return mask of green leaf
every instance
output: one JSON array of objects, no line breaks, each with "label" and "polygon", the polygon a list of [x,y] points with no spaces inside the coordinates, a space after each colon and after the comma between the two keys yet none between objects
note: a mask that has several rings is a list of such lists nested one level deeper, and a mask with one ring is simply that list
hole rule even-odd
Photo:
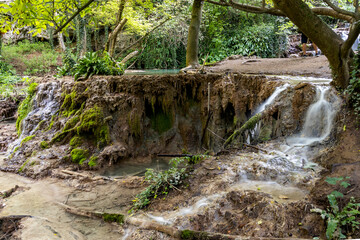
[{"label": "green leaf", "polygon": [[345,181],[343,181],[339,184],[343,187],[346,188],[351,185],[351,184]]},{"label": "green leaf", "polygon": [[335,177],[331,178],[333,177],[327,177],[325,181],[330,184],[332,185],[336,185],[338,181],[344,180],[343,179],[343,177],[338,177],[340,178]]},{"label": "green leaf", "polygon": [[329,219],[327,223],[326,235],[328,239],[332,239],[333,237],[334,232],[337,230],[338,224],[338,220],[333,219]]}]

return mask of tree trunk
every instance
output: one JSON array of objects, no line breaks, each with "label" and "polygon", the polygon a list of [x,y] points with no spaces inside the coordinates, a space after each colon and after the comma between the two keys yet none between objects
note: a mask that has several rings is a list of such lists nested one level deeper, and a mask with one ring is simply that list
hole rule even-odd
[{"label": "tree trunk", "polygon": [[2,53],[2,44],[3,38],[3,34],[0,30],[0,57]]},{"label": "tree trunk", "polygon": [[353,42],[349,41],[345,48],[345,42],[325,23],[316,15],[311,10],[302,0],[273,0],[275,7],[279,9],[307,36],[318,46],[327,58],[331,66],[333,77],[332,85],[341,89],[345,89],[349,83],[350,73],[350,69],[349,65],[351,58],[350,56],[351,52],[351,46]]},{"label": "tree trunk", "polygon": [[127,21],[127,20],[125,17],[115,28],[109,35],[108,40],[105,46],[105,51],[108,51],[110,56],[113,57],[115,51],[116,39],[119,33],[121,32],[125,25]]},{"label": "tree trunk", "polygon": [[115,26],[115,27],[111,33],[109,35],[108,40],[105,45],[105,51],[108,51],[111,57],[112,56],[114,55],[117,38],[118,35],[121,31],[125,25],[127,21],[127,19],[122,19],[122,17],[126,1],[127,0],[121,0],[120,3],[116,21]]},{"label": "tree trunk", "polygon": [[63,52],[67,51],[66,50],[65,42],[64,41],[63,35],[60,31],[58,34],[58,38],[59,44]]},{"label": "tree trunk", "polygon": [[186,66],[189,67],[197,68],[200,66],[198,60],[199,35],[200,31],[201,16],[202,14],[203,0],[194,0],[192,8],[192,15],[190,25],[189,27],[188,38],[186,54]]}]

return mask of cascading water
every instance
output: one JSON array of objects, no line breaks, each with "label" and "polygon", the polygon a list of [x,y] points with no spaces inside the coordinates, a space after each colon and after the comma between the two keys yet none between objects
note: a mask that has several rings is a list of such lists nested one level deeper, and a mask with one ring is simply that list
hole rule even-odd
[{"label": "cascading water", "polygon": [[[150,215],[147,217],[165,225],[175,225],[181,229],[191,228],[192,224],[188,219],[203,213],[205,206],[207,213],[214,210],[214,217],[219,218],[218,212],[225,196],[231,191],[251,191],[267,193],[272,196],[274,200],[284,203],[291,201],[296,201],[303,200],[308,194],[307,190],[297,187],[303,185],[305,181],[310,185],[311,179],[315,179],[320,168],[314,163],[309,171],[306,166],[311,162],[307,155],[313,149],[321,150],[321,146],[313,148],[314,143],[324,141],[330,134],[333,124],[333,120],[339,108],[341,100],[336,95],[329,86],[315,86],[316,90],[316,96],[313,104],[310,105],[305,115],[305,119],[302,130],[298,135],[290,137],[284,140],[273,140],[259,146],[266,149],[266,152],[250,153],[239,153],[229,164],[218,162],[222,169],[227,169],[227,175],[221,178],[226,179],[230,186],[225,192],[216,192],[212,195],[202,196],[188,206],[180,208],[175,211],[170,211],[159,214]],[[276,89],[269,99],[258,108],[257,113],[261,112],[279,96],[289,85],[286,84]],[[262,123],[260,123],[247,133],[244,140],[250,143],[250,135],[255,135]]]},{"label": "cascading water", "polygon": [[336,111],[333,107],[331,103],[327,100],[326,95],[329,94],[330,87],[326,86],[318,86],[316,90],[317,90],[316,98],[316,102],[310,106],[306,114],[305,122],[302,130],[299,136],[289,138],[288,143],[292,145],[309,145],[315,142],[320,142],[324,140],[331,132],[333,119],[336,113]]},{"label": "cascading water", "polygon": [[265,110],[266,106],[271,105],[280,93],[287,89],[290,85],[288,84],[284,84],[284,85],[277,87],[270,97],[262,104],[257,108],[254,114],[260,113],[261,112]]},{"label": "cascading water", "polygon": [[58,98],[60,97],[61,91],[59,91],[60,87],[60,82],[52,82],[48,84],[40,84],[38,87],[37,93],[33,100],[33,108],[24,120],[23,118],[22,131],[18,139],[11,144],[8,148],[10,153],[14,151],[14,149],[20,145],[22,140],[27,136],[34,135],[38,129],[39,124],[45,121],[50,121],[52,116],[59,110],[60,106],[60,102]]}]

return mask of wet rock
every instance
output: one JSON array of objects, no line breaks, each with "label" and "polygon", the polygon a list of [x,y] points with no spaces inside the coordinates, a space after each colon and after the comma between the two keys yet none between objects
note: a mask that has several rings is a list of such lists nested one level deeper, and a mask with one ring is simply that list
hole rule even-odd
[{"label": "wet rock", "polygon": [[101,152],[99,156],[100,162],[109,163],[109,165],[111,165],[124,158],[128,156],[129,152],[128,154],[127,147],[123,144],[118,142],[110,146],[105,147],[103,151]]}]

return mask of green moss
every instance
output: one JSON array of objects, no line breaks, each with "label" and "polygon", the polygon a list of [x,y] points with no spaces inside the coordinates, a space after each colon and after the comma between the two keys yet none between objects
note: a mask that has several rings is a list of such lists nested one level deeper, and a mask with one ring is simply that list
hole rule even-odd
[{"label": "green moss", "polygon": [[82,138],[78,136],[74,136],[70,141],[70,146],[75,148],[81,145],[83,141],[83,140]]},{"label": "green moss", "polygon": [[20,172],[24,172],[23,171],[28,163],[29,163],[30,159],[27,159],[18,170],[19,174]]},{"label": "green moss", "polygon": [[103,220],[106,222],[118,222],[116,223],[122,224],[124,223],[124,219],[125,219],[124,215],[120,214],[114,214],[104,213],[102,216]]},{"label": "green moss", "polygon": [[95,135],[97,140],[97,144],[98,148],[102,148],[109,144],[110,140],[109,128],[108,127],[106,124],[104,124],[95,131]]},{"label": "green moss", "polygon": [[[54,136],[50,143],[60,142],[69,137],[73,137],[70,141],[70,145],[73,147],[77,147],[81,145],[83,141],[84,137],[88,139],[95,139],[98,148],[102,148],[110,143],[110,139],[109,128],[104,119],[104,115],[101,108],[94,106],[95,107],[85,110],[79,117],[80,111],[76,112],[74,117],[71,118],[65,125],[63,129]],[[77,135],[74,137],[72,136]]]},{"label": "green moss", "polygon": [[40,143],[40,147],[43,149],[47,149],[49,147],[49,143],[47,141],[43,141]]},{"label": "green moss", "polygon": [[89,134],[94,134],[96,139],[97,144],[100,148],[108,144],[109,144],[110,140],[109,130],[108,126],[104,121],[104,116],[101,108],[94,106],[94,107],[86,110],[80,117],[80,124],[77,128],[76,130],[78,135]]},{"label": "green moss", "polygon": [[13,152],[14,154],[17,150],[18,152],[19,147],[20,146],[16,147],[15,148]]},{"label": "green moss", "polygon": [[64,131],[74,128],[79,121],[80,121],[80,117],[79,116],[75,116],[73,117],[69,120],[66,123],[63,129],[63,131]]},{"label": "green moss", "polygon": [[50,144],[52,144],[56,142],[61,142],[63,139],[69,135],[72,135],[74,133],[74,129],[69,129],[71,130],[67,130],[65,131],[59,132],[51,139]]},{"label": "green moss", "polygon": [[22,130],[22,122],[23,120],[28,114],[31,110],[33,99],[33,98],[35,95],[38,84],[36,83],[30,83],[30,84],[27,89],[27,96],[20,104],[18,110],[18,117],[16,123],[16,127],[18,135],[20,135]]},{"label": "green moss", "polygon": [[155,113],[155,111],[156,97],[154,96],[152,96],[151,101],[151,105],[153,113]]},{"label": "green moss", "polygon": [[20,147],[22,147],[23,143],[25,143],[29,141],[35,137],[35,135],[31,135],[26,137],[21,141]]},{"label": "green moss", "polygon": [[102,125],[102,120],[104,117],[102,112],[100,108],[96,106],[95,106],[92,108],[88,109],[81,115],[80,120],[81,122],[79,127],[77,127],[77,131],[79,135],[82,133],[86,132],[87,133],[91,132],[95,133],[94,129],[95,130],[99,125]]},{"label": "green moss", "polygon": [[51,119],[51,121],[48,127],[49,128],[47,128],[43,131],[46,132],[52,129],[53,125],[55,122],[54,117],[55,119],[55,115],[53,115]]},{"label": "green moss", "polygon": [[190,239],[194,239],[194,232],[190,230],[184,230],[182,231],[181,232],[181,239],[187,239],[185,240]]},{"label": "green moss", "polygon": [[129,123],[131,133],[136,137],[142,136],[141,135],[141,116],[135,113],[130,113],[128,117],[128,125]]},{"label": "green moss", "polygon": [[95,167],[97,164],[98,157],[96,156],[91,156],[91,157],[88,164],[90,167]]},{"label": "green moss", "polygon": [[35,132],[40,129],[45,121],[46,120],[43,120],[39,122],[35,130]]},{"label": "green moss", "polygon": [[261,114],[259,113],[255,115],[248,120],[242,127],[242,128],[249,129],[249,130],[254,128],[255,126],[258,122],[260,118]]},{"label": "green moss", "polygon": [[75,104],[74,100],[75,100],[76,95],[76,91],[72,91],[70,94],[66,94],[62,105],[60,108],[60,109],[67,110],[71,110],[69,111],[73,110],[73,108]]},{"label": "green moss", "polygon": [[271,126],[265,125],[265,126],[261,128],[259,136],[259,140],[263,142],[268,141],[272,138],[271,137],[272,130]]},{"label": "green moss", "polygon": [[83,150],[83,149],[76,148],[71,151],[71,158],[74,163],[77,163],[81,165],[82,164],[87,160],[88,156],[89,155],[87,150]]},{"label": "green moss", "polygon": [[163,112],[159,112],[151,117],[151,127],[160,134],[161,134],[167,131],[172,128],[172,117],[169,115]]}]

